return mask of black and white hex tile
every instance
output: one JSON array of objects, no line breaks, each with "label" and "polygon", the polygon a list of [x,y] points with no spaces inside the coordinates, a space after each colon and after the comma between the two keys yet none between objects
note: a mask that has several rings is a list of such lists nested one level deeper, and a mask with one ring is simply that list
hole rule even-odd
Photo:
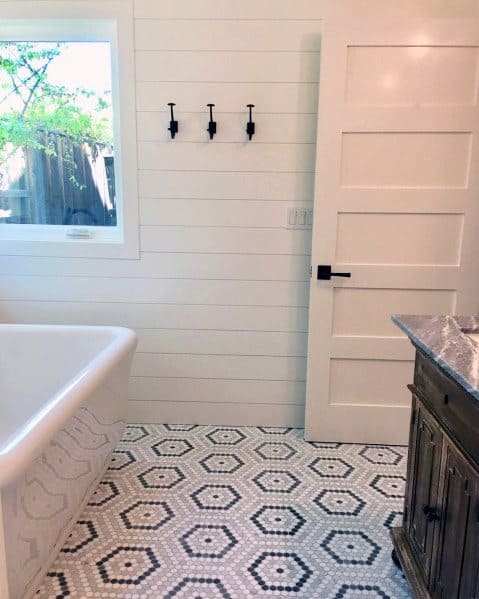
[{"label": "black and white hex tile", "polygon": [[304,442],[301,429],[175,425],[130,425],[112,456],[109,468],[37,593],[37,599],[89,598],[132,599],[243,599],[267,597],[314,599],[406,599],[411,597],[403,577],[391,561],[390,528],[400,523],[405,479],[406,447]]}]

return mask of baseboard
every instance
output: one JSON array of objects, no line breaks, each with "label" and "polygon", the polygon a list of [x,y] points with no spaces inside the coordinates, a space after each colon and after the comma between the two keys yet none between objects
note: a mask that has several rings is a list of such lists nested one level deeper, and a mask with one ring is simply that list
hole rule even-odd
[{"label": "baseboard", "polygon": [[211,403],[152,401],[130,401],[128,405],[128,422],[133,423],[164,423],[187,424],[204,424],[238,426],[264,426],[302,428],[304,424],[304,405],[292,404],[245,404],[209,402]]}]

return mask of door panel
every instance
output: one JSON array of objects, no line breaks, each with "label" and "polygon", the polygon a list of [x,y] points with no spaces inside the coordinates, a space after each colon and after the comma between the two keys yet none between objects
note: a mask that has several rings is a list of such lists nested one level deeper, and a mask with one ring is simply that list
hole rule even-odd
[{"label": "door panel", "polygon": [[392,312],[419,314],[429,312],[439,314],[447,314],[453,311],[455,303],[455,292],[448,290],[374,289],[340,288],[334,288],[333,335],[358,336],[383,336],[402,337],[399,328],[392,323],[390,316]]},{"label": "door panel", "polygon": [[[474,20],[413,20],[389,22],[355,21],[324,24],[322,40],[313,233],[306,408],[306,437],[311,440],[377,443],[403,443],[407,441],[410,409],[409,395],[402,382],[413,358],[413,350],[389,322],[391,313],[476,313],[479,309],[479,286],[476,233],[479,222],[479,170],[470,166],[479,164],[478,117],[479,23]],[[351,278],[314,279],[318,264],[331,265],[336,272],[351,272]]]},{"label": "door panel", "polygon": [[[474,103],[476,91],[475,87],[479,56],[477,48],[463,47],[429,47],[418,45],[409,47],[393,46],[349,46],[347,53],[347,69],[346,102],[361,105],[417,105],[452,105],[461,104],[470,105]],[[407,85],[400,84],[407,78]]]},{"label": "door panel", "polygon": [[341,186],[346,187],[372,188],[379,187],[383,188],[464,187],[466,183],[470,150],[470,133],[452,133],[446,132],[422,133],[386,132],[380,133],[373,132],[349,133],[342,133],[341,174]]},{"label": "door panel", "polygon": [[455,214],[428,214],[340,213],[338,217],[338,232],[336,252],[336,261],[341,263],[384,264],[418,264],[457,265],[460,258],[461,239],[463,216]]},{"label": "door panel", "polygon": [[412,380],[413,362],[409,361],[377,360],[331,359],[331,396],[330,400],[332,405],[343,404],[352,404],[352,406],[371,405],[381,405],[385,402],[384,391],[384,382],[388,383],[388,402],[393,405],[409,405],[409,398],[405,399],[402,389]]}]

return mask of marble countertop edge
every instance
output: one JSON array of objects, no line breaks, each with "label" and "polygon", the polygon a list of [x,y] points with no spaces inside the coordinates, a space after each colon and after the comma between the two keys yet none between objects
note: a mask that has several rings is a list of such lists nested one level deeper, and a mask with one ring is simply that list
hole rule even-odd
[{"label": "marble countertop edge", "polygon": [[419,348],[436,363],[444,371],[473,397],[479,402],[479,344],[464,333],[479,333],[479,316],[423,315],[393,315],[392,320],[410,339],[412,343]]}]

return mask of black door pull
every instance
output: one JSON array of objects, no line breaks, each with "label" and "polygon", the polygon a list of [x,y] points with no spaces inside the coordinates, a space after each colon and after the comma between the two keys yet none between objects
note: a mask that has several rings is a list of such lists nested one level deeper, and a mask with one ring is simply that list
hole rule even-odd
[{"label": "black door pull", "polygon": [[352,273],[348,272],[344,272],[340,273],[332,272],[331,265],[318,265],[317,270],[317,280],[330,280],[332,276],[339,277],[350,278]]}]

